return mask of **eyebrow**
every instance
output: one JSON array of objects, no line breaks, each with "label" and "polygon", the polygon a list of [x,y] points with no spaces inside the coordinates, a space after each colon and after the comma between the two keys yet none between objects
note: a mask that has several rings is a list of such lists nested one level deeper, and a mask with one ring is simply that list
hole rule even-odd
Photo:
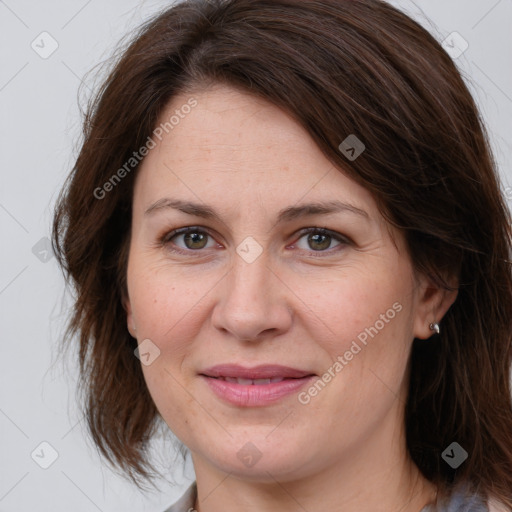
[{"label": "eyebrow", "polygon": [[[316,202],[287,207],[279,212],[277,218],[277,223],[289,222],[299,218],[316,215],[325,215],[343,212],[351,213],[369,219],[369,216],[367,212],[350,204],[337,200],[323,202]],[[170,209],[175,209],[187,214],[211,220],[215,220],[223,222],[219,214],[210,206],[198,203],[167,198],[162,198],[154,203],[146,209],[144,215],[151,215],[159,211]]]}]

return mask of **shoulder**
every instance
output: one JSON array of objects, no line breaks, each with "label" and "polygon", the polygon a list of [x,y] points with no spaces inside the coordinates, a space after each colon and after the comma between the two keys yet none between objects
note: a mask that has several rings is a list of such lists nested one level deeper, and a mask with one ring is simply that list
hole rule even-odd
[{"label": "shoulder", "polygon": [[194,507],[197,495],[197,491],[196,482],[194,481],[188,488],[178,501],[177,501],[163,512],[194,512]]},{"label": "shoulder", "polygon": [[512,512],[512,510],[500,502],[493,498],[489,499],[479,494],[469,491],[469,486],[463,485],[453,490],[450,494],[441,498],[436,504],[431,504],[425,507],[421,512]]},{"label": "shoulder", "polygon": [[[429,505],[423,508],[421,512],[511,512],[511,510],[501,503],[494,499],[490,499],[488,502],[482,497],[478,495],[468,493],[463,490],[459,489],[443,500],[437,506]],[[187,489],[180,499],[163,512],[195,512],[194,506],[197,496],[197,488],[195,480]]]},{"label": "shoulder", "polygon": [[469,487],[465,485],[462,485],[453,490],[448,494],[439,497],[436,503],[429,504],[420,511],[423,512],[502,512],[497,510],[493,510],[489,508],[486,498],[478,494],[469,491]]}]

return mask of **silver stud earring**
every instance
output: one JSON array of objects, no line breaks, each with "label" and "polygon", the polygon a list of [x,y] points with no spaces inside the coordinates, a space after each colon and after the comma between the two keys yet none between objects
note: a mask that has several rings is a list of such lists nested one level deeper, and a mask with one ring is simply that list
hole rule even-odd
[{"label": "silver stud earring", "polygon": [[440,332],[440,327],[438,323],[437,322],[435,323],[430,323],[429,327],[431,331],[433,331],[437,334],[441,333]]}]

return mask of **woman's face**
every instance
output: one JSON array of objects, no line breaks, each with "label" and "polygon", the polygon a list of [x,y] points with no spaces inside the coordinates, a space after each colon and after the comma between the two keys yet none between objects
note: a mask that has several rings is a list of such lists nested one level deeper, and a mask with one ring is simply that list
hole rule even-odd
[{"label": "woman's face", "polygon": [[[196,472],[203,468],[261,481],[298,479],[333,468],[337,464],[385,456],[403,444],[403,411],[407,381],[406,367],[413,337],[429,338],[428,323],[434,321],[431,295],[422,277],[415,276],[401,235],[385,222],[369,192],[343,174],[326,159],[306,132],[277,107],[222,85],[200,93],[175,97],[162,118],[164,123],[175,113],[179,115],[142,162],[134,189],[132,231],[128,268],[128,325],[139,341],[143,372],[153,400],[168,426],[192,452]],[[340,142],[350,134],[340,132]]]}]

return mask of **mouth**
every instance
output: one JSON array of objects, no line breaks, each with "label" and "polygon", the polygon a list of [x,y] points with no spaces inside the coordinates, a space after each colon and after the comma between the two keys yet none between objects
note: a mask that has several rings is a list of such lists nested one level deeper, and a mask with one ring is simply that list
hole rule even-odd
[{"label": "mouth", "polygon": [[[199,374],[209,377],[223,379],[231,379],[250,380],[257,384],[260,383],[266,384],[270,382],[256,382],[259,381],[270,381],[278,379],[285,380],[283,379],[303,378],[307,376],[315,376],[313,372],[292,367],[279,365],[261,365],[253,367],[245,367],[241,365],[229,364],[220,364],[204,370]],[[245,384],[249,384],[247,381]]]},{"label": "mouth", "polygon": [[212,377],[209,378],[214,378],[218,380],[222,380],[227,382],[236,383],[243,385],[266,385],[272,383],[281,382],[290,378],[281,377],[265,378],[254,379],[238,378],[228,376]]},{"label": "mouth", "polygon": [[202,371],[198,374],[206,381],[211,391],[225,402],[241,407],[249,407],[264,406],[277,401],[297,391],[317,375],[312,372],[290,367],[278,365],[262,365],[250,368],[238,365],[226,364],[215,366]]}]

